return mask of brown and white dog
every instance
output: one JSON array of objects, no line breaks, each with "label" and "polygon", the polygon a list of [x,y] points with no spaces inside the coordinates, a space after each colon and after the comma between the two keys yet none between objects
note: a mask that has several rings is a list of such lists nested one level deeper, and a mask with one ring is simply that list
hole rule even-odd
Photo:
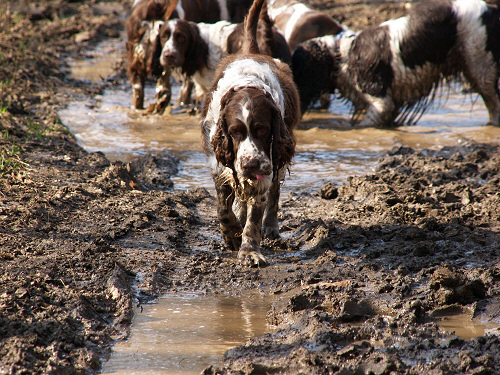
[{"label": "brown and white dog", "polygon": [[219,66],[214,83],[206,98],[202,114],[203,147],[207,157],[209,169],[215,184],[218,202],[218,216],[223,237],[228,248],[232,250],[238,250],[238,259],[245,265],[251,266],[265,264],[266,260],[260,250],[261,234],[273,238],[279,237],[277,216],[280,184],[295,152],[295,140],[293,129],[300,120],[299,97],[288,65],[271,57],[259,54],[256,38],[259,13],[265,0],[255,0],[245,22],[245,36],[242,53],[226,57]]},{"label": "brown and white dog", "polygon": [[269,15],[277,27],[282,31],[289,46],[292,51],[301,43],[306,40],[325,35],[335,35],[346,29],[331,17],[326,14],[312,9],[306,5],[296,0],[268,0]]},{"label": "brown and white dog", "polygon": [[150,109],[156,112],[162,112],[170,101],[171,96],[170,79],[170,72],[165,72],[157,62],[160,51],[158,47],[159,40],[158,36],[159,30],[165,20],[176,17],[193,21],[214,23],[220,20],[229,20],[240,23],[251,5],[251,0],[136,0],[133,4],[130,16],[127,22],[127,28],[128,40],[126,44],[128,64],[128,73],[133,89],[132,107],[141,110],[144,106],[144,90],[145,82],[148,76],[154,76],[158,78],[155,102]]},{"label": "brown and white dog", "polygon": [[[195,86],[196,98],[202,101],[214,81],[216,67],[223,58],[229,54],[236,53],[241,49],[244,33],[243,24],[238,24],[222,21],[212,24],[189,22],[185,20],[178,19],[166,21],[161,28],[159,35],[162,48],[159,61],[165,71],[170,71],[175,68],[180,68],[182,73],[193,81]],[[261,14],[257,34],[259,49],[261,53],[274,57],[291,64],[291,54],[283,35],[274,27],[264,7]],[[179,103],[189,103],[188,93],[181,91]]]},{"label": "brown and white dog", "polygon": [[[158,65],[153,62],[159,57],[154,55],[154,52],[157,48],[159,27],[164,23],[160,20],[168,19],[174,11],[178,0],[138,0],[134,5],[127,22],[127,38],[126,46],[128,65],[128,75],[132,85],[133,92],[132,107],[138,109],[142,109],[144,105],[144,88],[146,79],[150,75],[157,76],[162,74],[155,67]],[[169,92],[162,93],[159,95],[170,95],[170,83],[168,82],[168,87],[163,89]]]},{"label": "brown and white dog", "polygon": [[354,106],[354,121],[362,111],[367,111],[360,124],[366,126],[391,126],[415,123],[432,102],[437,88],[455,78],[465,79],[473,90],[481,95],[489,112],[491,124],[500,126],[500,93],[499,88],[500,66],[500,10],[479,0],[435,0],[416,2],[405,17],[388,21],[358,33],[341,33],[338,37],[326,36],[305,42],[293,52],[293,63],[294,77],[300,91],[303,113],[312,101],[324,93],[338,91],[341,96],[351,101]]},{"label": "brown and white dog", "polygon": [[221,20],[227,20],[235,23],[242,22],[252,3],[252,0],[180,0],[172,18],[177,18],[189,20],[195,22],[201,22],[214,23]]}]

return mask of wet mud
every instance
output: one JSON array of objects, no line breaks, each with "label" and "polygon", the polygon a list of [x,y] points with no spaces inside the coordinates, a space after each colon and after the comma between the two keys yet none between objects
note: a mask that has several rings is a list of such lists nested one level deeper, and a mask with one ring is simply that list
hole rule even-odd
[{"label": "wet mud", "polygon": [[[273,330],[227,351],[220,362],[199,371],[210,374],[497,374],[500,364],[500,139],[482,142],[462,138],[453,146],[419,149],[397,145],[377,162],[376,170],[365,175],[349,177],[345,183],[327,182],[317,191],[294,189],[282,195],[279,214],[281,239],[263,242],[263,251],[270,264],[262,268],[247,268],[238,264],[235,253],[227,252],[219,235],[214,196],[205,186],[179,190],[171,180],[180,167],[176,155],[161,151],[129,161],[111,161],[101,152],[86,152],[60,122],[55,112],[78,96],[94,95],[124,79],[123,62],[118,61],[115,75],[97,83],[68,79],[68,66],[54,70],[64,56],[83,56],[93,43],[120,35],[129,2],[44,2],[15,18],[10,12],[0,12],[3,22],[12,26],[10,34],[0,33],[2,53],[8,41],[36,40],[40,45],[37,55],[26,58],[12,51],[1,77],[18,71],[21,62],[24,70],[16,85],[3,84],[4,92],[12,104],[0,114],[2,156],[11,149],[11,169],[3,168],[0,180],[0,374],[92,374],[100,371],[115,342],[128,338],[133,317],[140,307],[166,294],[190,293],[235,297],[254,292],[273,299],[271,309],[262,311]],[[352,27],[363,27],[405,13],[406,2],[312,1],[314,5]],[[453,319],[483,327],[478,333],[466,336],[442,323]],[[71,43],[60,41],[63,29]],[[12,146],[22,147],[22,152],[14,154]],[[25,61],[37,60],[36,68]]]}]

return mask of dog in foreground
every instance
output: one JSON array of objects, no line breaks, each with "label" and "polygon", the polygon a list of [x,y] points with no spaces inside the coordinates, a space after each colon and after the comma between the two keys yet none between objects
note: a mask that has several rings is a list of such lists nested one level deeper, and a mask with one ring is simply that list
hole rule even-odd
[{"label": "dog in foreground", "polygon": [[260,54],[256,38],[259,15],[265,0],[255,0],[244,23],[245,35],[241,54],[227,56],[221,63],[217,71],[214,83],[206,98],[202,113],[203,146],[217,193],[219,221],[225,243],[230,250],[238,250],[238,258],[242,264],[249,266],[263,265],[267,262],[260,250],[261,235],[273,238],[279,237],[277,216],[280,184],[295,152],[295,141],[293,130],[300,120],[300,109],[299,98],[289,66],[282,62]]},{"label": "dog in foreground", "polygon": [[365,110],[365,115],[359,124],[366,126],[390,126],[415,123],[431,104],[438,88],[456,78],[464,80],[469,83],[471,89],[481,95],[489,112],[489,123],[500,127],[500,93],[499,88],[500,66],[500,10],[479,0],[428,0],[415,3],[407,16],[386,22],[358,33],[342,33],[337,36],[326,36],[304,42],[293,53],[292,62],[294,77],[300,92],[302,114],[306,111],[310,104],[322,94],[338,91],[340,95],[354,103],[354,120]]}]

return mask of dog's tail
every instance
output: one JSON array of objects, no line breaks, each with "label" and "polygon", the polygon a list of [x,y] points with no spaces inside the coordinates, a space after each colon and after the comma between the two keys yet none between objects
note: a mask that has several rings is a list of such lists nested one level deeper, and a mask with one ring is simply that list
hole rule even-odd
[{"label": "dog's tail", "polygon": [[170,18],[172,14],[175,10],[179,1],[180,0],[168,0],[164,5],[164,10],[163,8],[164,15],[163,19],[166,20],[170,19]]},{"label": "dog's tail", "polygon": [[257,39],[257,31],[259,19],[262,8],[266,0],[254,0],[249,12],[244,21],[244,25],[245,35],[242,48],[242,52],[246,54],[247,53],[258,54],[259,50]]},{"label": "dog's tail", "polygon": [[260,13],[260,27],[263,38],[259,44],[259,53],[264,55],[273,56],[273,38],[274,30],[273,32],[274,22],[270,18],[268,12],[267,1],[265,1]]}]

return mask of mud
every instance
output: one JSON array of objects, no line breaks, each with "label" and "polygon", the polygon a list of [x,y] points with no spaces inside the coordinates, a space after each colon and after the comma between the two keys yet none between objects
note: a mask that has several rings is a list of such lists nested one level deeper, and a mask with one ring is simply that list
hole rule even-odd
[{"label": "mud", "polygon": [[[102,152],[86,153],[60,122],[55,112],[73,98],[96,94],[124,79],[123,61],[117,61],[115,74],[96,83],[70,79],[65,58],[82,56],[98,41],[120,35],[130,1],[48,1],[29,6],[22,2],[1,3],[0,21],[5,26],[0,33],[1,129],[0,210],[0,374],[89,374],[98,372],[116,340],[126,339],[135,307],[165,294],[190,292],[236,296],[247,291],[275,297],[276,302],[267,313],[268,322],[276,326],[276,330],[225,352],[222,365],[205,368],[204,374],[497,374],[500,367],[500,158],[498,138],[483,144],[464,139],[452,147],[418,150],[397,146],[379,161],[376,172],[360,177],[353,176],[340,186],[330,183],[316,192],[298,189],[282,197],[279,217],[282,239],[264,242],[262,250],[271,263],[265,268],[245,268],[223,247],[216,219],[214,197],[204,188],[178,190],[170,181],[177,168],[177,159],[168,153],[160,153],[127,163],[109,161]],[[404,13],[406,2],[317,1],[310,2],[351,27],[361,28]],[[464,339],[438,325],[445,316],[464,314],[490,328],[476,338]]]}]

